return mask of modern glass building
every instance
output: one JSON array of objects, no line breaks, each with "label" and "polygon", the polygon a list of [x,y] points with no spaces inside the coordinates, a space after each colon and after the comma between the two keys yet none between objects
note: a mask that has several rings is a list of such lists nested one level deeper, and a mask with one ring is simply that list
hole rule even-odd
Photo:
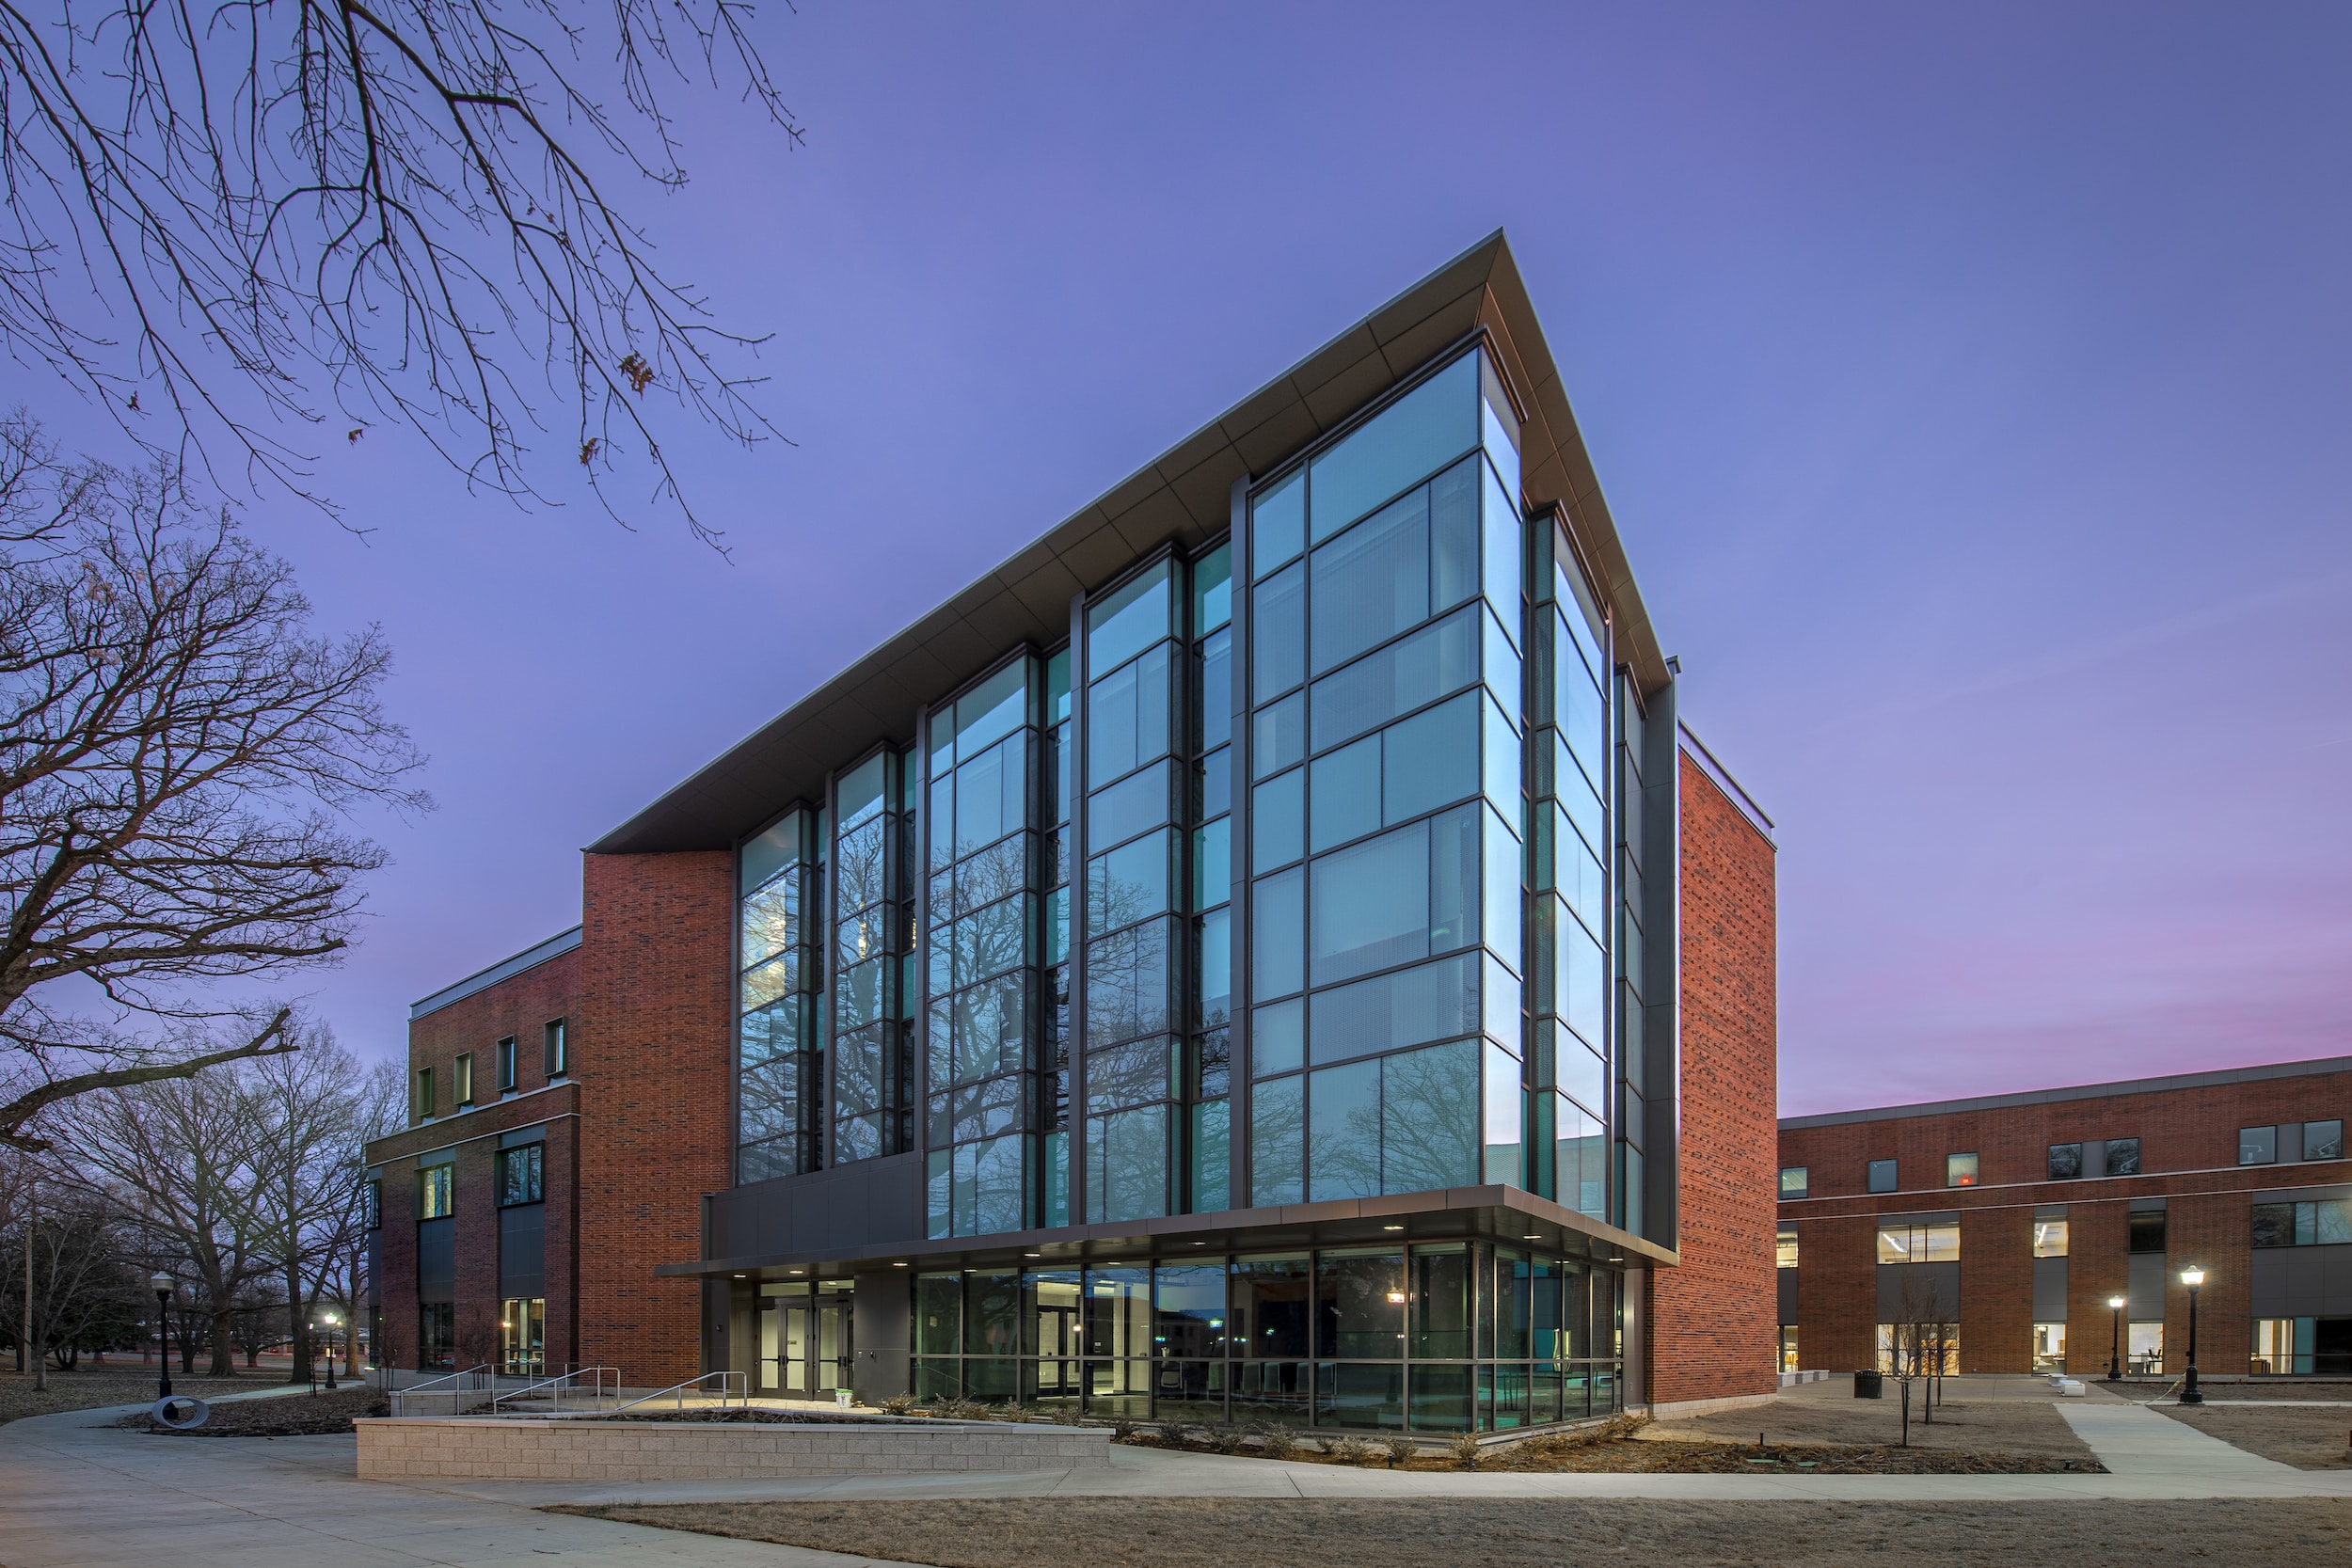
[{"label": "modern glass building", "polygon": [[[1647,1399],[1682,1254],[1692,1082],[1740,1101],[1712,1114],[1753,1146],[1755,1386],[1772,1386],[1770,1011],[1693,1075],[1683,1026],[1686,772],[1703,779],[1755,839],[1735,869],[1763,886],[1764,948],[1720,959],[1720,983],[1769,985],[1769,826],[1677,723],[1675,668],[1661,654],[1508,251],[1497,234],[1228,412],[591,847],[589,950],[596,946],[599,867],[721,866],[725,952],[704,916],[668,978],[709,971],[730,1023],[683,1048],[723,1064],[724,1102],[702,1105],[696,1247],[645,1271],[702,1291],[695,1357],[778,1394],[960,1395],[1108,1413],[1446,1432],[1580,1419]],[[580,979],[582,1068],[598,1037],[594,957]]]}]

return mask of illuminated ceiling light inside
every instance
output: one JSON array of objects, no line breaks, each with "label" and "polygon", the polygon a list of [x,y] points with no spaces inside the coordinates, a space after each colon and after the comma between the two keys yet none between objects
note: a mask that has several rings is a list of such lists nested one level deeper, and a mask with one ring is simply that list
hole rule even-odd
[{"label": "illuminated ceiling light inside", "polygon": [[1382,1227],[1384,1231],[1402,1231],[1405,1227],[1401,1225],[1387,1225]]}]

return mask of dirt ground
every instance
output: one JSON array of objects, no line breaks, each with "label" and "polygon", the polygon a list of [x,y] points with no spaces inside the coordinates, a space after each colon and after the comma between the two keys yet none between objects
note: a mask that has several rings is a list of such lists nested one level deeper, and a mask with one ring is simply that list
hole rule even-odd
[{"label": "dirt ground", "polygon": [[[2217,1378],[2201,1376],[2201,1387],[2209,1400],[2222,1401],[2298,1402],[2352,1402],[2352,1378],[2308,1379]],[[2176,1379],[2124,1379],[2112,1385],[2096,1378],[2089,1379],[2098,1388],[2115,1390],[2126,1398],[2144,1402],[2175,1395],[2182,1380]]]},{"label": "dirt ground", "polygon": [[567,1513],[951,1568],[1221,1568],[1241,1561],[1345,1562],[1349,1568],[1422,1568],[1434,1562],[1497,1568],[1557,1568],[1563,1561],[1669,1561],[1680,1568],[2009,1568],[2034,1561],[2311,1565],[2352,1561],[2352,1510],[2334,1500],[1990,1502],[1978,1504],[1671,1503],[1617,1499],[1189,1499],[1064,1497],[922,1502],[715,1504],[560,1509]]},{"label": "dirt ground", "polygon": [[2238,1407],[2208,1405],[2186,1407],[2160,1404],[2152,1407],[2159,1413],[2250,1452],[2306,1470],[2352,1469],[2352,1408]]},{"label": "dirt ground", "polygon": [[[167,1428],[154,1424],[145,1413],[125,1417],[114,1425],[167,1435],[204,1437],[318,1435],[352,1433],[354,1417],[388,1415],[389,1403],[383,1393],[364,1385],[337,1390],[215,1405],[203,1426],[190,1429]],[[175,1383],[175,1393],[186,1391]]]},{"label": "dirt ground", "polygon": [[[109,1368],[104,1370],[51,1371],[47,1392],[36,1391],[32,1376],[0,1372],[0,1424],[27,1417],[135,1402],[151,1402],[156,1398],[157,1375],[154,1370]],[[173,1392],[207,1398],[266,1386],[279,1380],[283,1373],[226,1379],[182,1375],[174,1370]]]},{"label": "dirt ground", "polygon": [[[1936,1408],[1932,1422],[1924,1419],[1924,1385],[1915,1384],[1909,1445],[1930,1450],[1966,1450],[2071,1460],[2087,1468],[2092,1453],[2063,1420],[2044,1385],[2027,1379],[1952,1379],[1946,1384],[1947,1401]],[[1901,1411],[1897,1385],[1888,1380],[1885,1398],[1876,1401],[1854,1399],[1850,1380],[1835,1380],[1793,1388],[1769,1404],[1737,1409],[1711,1416],[1657,1423],[1642,1433],[1645,1440],[1708,1439],[1754,1444],[1760,1430],[1769,1444],[1896,1444],[1901,1432]]]}]

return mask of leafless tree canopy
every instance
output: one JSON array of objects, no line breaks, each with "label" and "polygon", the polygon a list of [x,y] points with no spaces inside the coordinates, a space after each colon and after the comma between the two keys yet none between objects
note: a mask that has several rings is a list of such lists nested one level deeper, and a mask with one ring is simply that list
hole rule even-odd
[{"label": "leafless tree canopy", "polygon": [[8,212],[0,232],[0,338],[21,363],[41,363],[101,398],[161,451],[192,439],[312,498],[310,440],[358,440],[372,420],[412,423],[473,481],[516,497],[546,497],[549,472],[530,461],[533,433],[570,426],[554,456],[604,477],[618,455],[643,467],[656,493],[684,503],[642,398],[649,388],[746,444],[772,432],[746,398],[753,339],[722,327],[691,284],[661,265],[626,207],[637,182],[672,189],[687,181],[661,91],[705,85],[739,92],[790,142],[801,136],[749,32],[752,8],[734,0],[613,0],[596,8],[548,0],[230,0],[191,8],[105,0],[0,1],[0,168]]},{"label": "leafless tree canopy", "polygon": [[[198,514],[167,467],[143,475],[60,463],[21,417],[0,426],[0,1143],[40,1148],[25,1124],[45,1107],[72,1095],[292,1047],[283,1008],[247,1013],[192,1001],[192,987],[322,961],[345,946],[358,903],[358,879],[383,856],[348,820],[363,805],[420,810],[428,803],[408,780],[421,759],[377,705],[388,652],[374,629],[339,640],[317,635],[287,565],[246,541],[226,516]],[[108,1017],[86,1018],[93,996]]]}]

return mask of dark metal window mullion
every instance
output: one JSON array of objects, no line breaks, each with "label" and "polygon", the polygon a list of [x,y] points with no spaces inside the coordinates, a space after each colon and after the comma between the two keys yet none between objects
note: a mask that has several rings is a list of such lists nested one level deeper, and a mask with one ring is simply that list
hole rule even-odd
[{"label": "dark metal window mullion", "polygon": [[1247,476],[1234,480],[1229,496],[1232,581],[1230,648],[1232,721],[1229,757],[1229,1004],[1228,1072],[1229,1209],[1251,1207],[1248,1155],[1254,1107],[1253,1053],[1250,1024],[1250,927],[1254,901],[1248,873],[1251,779],[1249,607],[1255,588],[1248,539],[1248,498],[1251,480]]},{"label": "dark metal window mullion", "polygon": [[1084,1225],[1087,1212],[1086,1155],[1085,988],[1088,938],[1087,899],[1087,745],[1089,722],[1086,594],[1083,588],[1071,597],[1070,685],[1070,853],[1067,882],[1070,908],[1068,1037],[1069,1106],[1066,1148],[1069,1224]]},{"label": "dark metal window mullion", "polygon": [[910,764],[916,775],[911,828],[902,827],[900,837],[907,842],[912,909],[911,943],[915,995],[907,1025],[911,1040],[912,1148],[927,1156],[930,1151],[928,1106],[931,1088],[928,1077],[930,1037],[930,954],[929,898],[931,820],[930,726],[938,710],[927,705],[918,707],[914,730],[915,753]]}]

